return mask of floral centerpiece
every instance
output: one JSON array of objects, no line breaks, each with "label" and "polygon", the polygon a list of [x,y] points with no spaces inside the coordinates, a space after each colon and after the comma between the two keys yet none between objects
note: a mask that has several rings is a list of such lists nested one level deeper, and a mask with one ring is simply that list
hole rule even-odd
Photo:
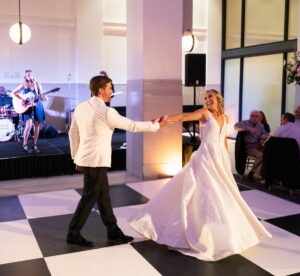
[{"label": "floral centerpiece", "polygon": [[287,82],[288,84],[293,83],[295,83],[295,85],[299,85],[300,83],[300,52],[294,52],[294,54],[290,61],[286,62],[284,65],[285,69],[287,73]]}]

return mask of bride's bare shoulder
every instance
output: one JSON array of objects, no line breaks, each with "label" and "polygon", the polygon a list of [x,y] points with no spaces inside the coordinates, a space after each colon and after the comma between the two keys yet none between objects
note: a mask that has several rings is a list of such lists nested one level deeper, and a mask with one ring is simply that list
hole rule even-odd
[{"label": "bride's bare shoulder", "polygon": [[203,114],[208,114],[209,112],[207,108],[200,108],[202,109],[198,109],[194,112],[197,112]]},{"label": "bride's bare shoulder", "polygon": [[199,114],[200,119],[203,123],[204,122],[208,119],[209,114],[209,110],[206,108],[201,108],[203,109],[199,109],[194,112],[200,113]]}]

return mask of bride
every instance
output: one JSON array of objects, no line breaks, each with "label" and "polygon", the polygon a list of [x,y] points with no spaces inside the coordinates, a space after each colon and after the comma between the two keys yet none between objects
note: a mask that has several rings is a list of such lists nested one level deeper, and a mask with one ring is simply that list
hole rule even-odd
[{"label": "bride", "polygon": [[257,244],[265,237],[271,237],[271,235],[258,220],[241,196],[231,171],[230,161],[227,149],[226,136],[229,126],[229,117],[224,114],[223,99],[220,93],[215,90],[208,90],[205,95],[205,103],[207,108],[201,109],[194,112],[167,116],[163,119],[172,122],[199,120],[200,124],[201,144],[198,150],[193,153],[189,163],[162,188],[130,221],[130,225],[140,234],[161,244],[166,244],[169,248],[205,261],[216,261],[234,254],[237,254]]}]

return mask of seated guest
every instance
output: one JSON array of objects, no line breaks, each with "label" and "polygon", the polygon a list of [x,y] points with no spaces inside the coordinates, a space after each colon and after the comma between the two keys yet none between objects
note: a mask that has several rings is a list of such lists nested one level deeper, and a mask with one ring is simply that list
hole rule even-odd
[{"label": "seated guest", "polygon": [[238,131],[245,131],[245,140],[246,152],[248,155],[255,156],[255,162],[251,170],[248,175],[247,180],[253,181],[254,174],[261,176],[260,175],[263,154],[261,141],[263,141],[267,139],[269,135],[265,130],[263,125],[260,121],[260,116],[261,116],[260,112],[256,110],[252,110],[250,114],[250,119],[239,122],[235,124],[234,128]]},{"label": "seated guest", "polygon": [[295,125],[300,128],[300,106],[297,106],[295,109]]},{"label": "seated guest", "polygon": [[263,111],[259,111],[260,115],[261,115],[260,117],[260,121],[263,125],[265,130],[268,134],[271,132],[270,127],[266,119],[266,117]]},{"label": "seated guest", "polygon": [[295,117],[293,114],[289,113],[286,113],[282,115],[281,120],[281,126],[278,127],[275,131],[273,135],[273,136],[277,137],[288,138],[292,138],[296,140],[298,144],[300,151],[300,128],[295,125]]}]

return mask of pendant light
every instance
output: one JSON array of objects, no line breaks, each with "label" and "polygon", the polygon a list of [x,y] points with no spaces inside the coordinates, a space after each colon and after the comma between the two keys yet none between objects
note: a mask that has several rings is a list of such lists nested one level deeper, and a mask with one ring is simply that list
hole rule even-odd
[{"label": "pendant light", "polygon": [[197,47],[197,38],[191,33],[193,32],[184,32],[182,36],[182,49],[186,52],[190,52]]},{"label": "pendant light", "polygon": [[12,41],[21,45],[29,41],[31,36],[31,31],[29,27],[25,24],[21,22],[21,5],[20,1],[22,0],[19,0],[19,21],[20,22],[16,23],[10,27],[9,34]]}]

